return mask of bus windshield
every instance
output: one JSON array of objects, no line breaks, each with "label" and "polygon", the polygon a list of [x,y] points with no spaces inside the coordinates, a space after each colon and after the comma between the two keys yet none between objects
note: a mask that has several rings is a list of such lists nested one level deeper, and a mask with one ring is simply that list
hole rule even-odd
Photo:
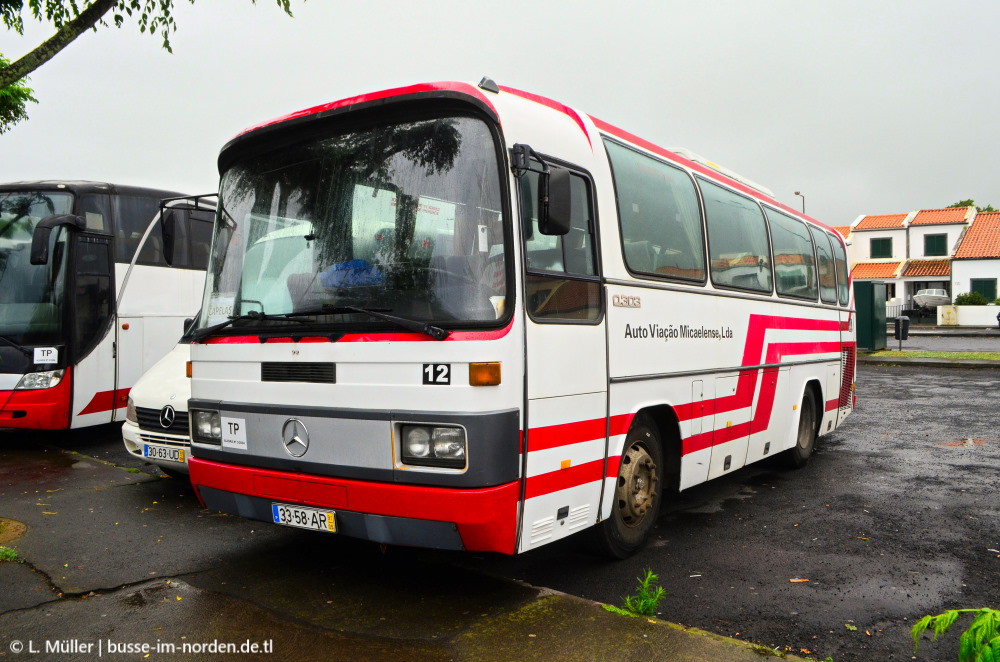
[{"label": "bus windshield", "polygon": [[199,327],[206,328],[239,316],[231,330],[277,325],[287,332],[291,321],[334,327],[384,327],[388,322],[349,308],[361,308],[413,320],[450,325],[465,323],[495,324],[504,314],[507,268],[496,142],[487,124],[477,118],[447,116],[378,125],[333,135],[327,134],[239,159],[222,174],[216,229]]},{"label": "bus windshield", "polygon": [[46,217],[56,214],[70,214],[73,208],[73,195],[69,193],[34,191],[0,191],[0,336],[19,345],[58,344],[62,342],[62,304],[64,293],[67,231],[59,227],[50,235],[49,262],[44,265],[30,265],[32,234],[37,223]]}]

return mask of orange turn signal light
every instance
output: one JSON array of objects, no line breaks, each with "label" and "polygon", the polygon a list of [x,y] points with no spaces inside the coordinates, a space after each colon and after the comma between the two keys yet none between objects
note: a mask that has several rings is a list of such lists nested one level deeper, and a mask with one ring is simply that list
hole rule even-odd
[{"label": "orange turn signal light", "polygon": [[186,377],[191,379],[192,375],[192,362],[187,360],[186,365]]},{"label": "orange turn signal light", "polygon": [[486,363],[469,363],[469,384],[472,386],[492,386],[501,384],[501,362],[488,362]]}]

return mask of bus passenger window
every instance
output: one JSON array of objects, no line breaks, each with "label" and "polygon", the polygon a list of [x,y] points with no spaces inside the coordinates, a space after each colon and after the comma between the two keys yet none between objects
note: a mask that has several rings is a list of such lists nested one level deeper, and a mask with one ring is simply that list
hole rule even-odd
[{"label": "bus passenger window", "polygon": [[699,177],[698,181],[702,191],[706,212],[712,281],[716,285],[770,293],[772,289],[770,254],[766,224],[761,209],[755,202]]},{"label": "bus passenger window", "polygon": [[537,191],[539,174],[530,170],[521,176],[521,207],[525,238],[525,257],[527,265],[526,304],[529,314],[538,321],[574,321],[589,322],[597,320],[601,313],[600,283],[597,275],[591,198],[588,180],[574,173],[571,178],[572,209],[569,232],[564,236],[543,235],[538,228]]},{"label": "bus passenger window", "polygon": [[694,183],[684,171],[605,139],[604,143],[612,167],[617,197],[625,263],[630,271],[669,278],[703,282],[705,278],[704,238],[698,201]]},{"label": "bus passenger window", "polygon": [[[119,195],[114,198],[117,225],[116,232],[116,251],[115,262],[126,263],[131,261],[142,237],[152,219],[159,212],[159,199],[130,195]],[[155,230],[151,234],[143,251],[138,262],[144,264],[166,265],[162,255],[161,236]]]},{"label": "bus passenger window", "polygon": [[829,239],[825,232],[811,226],[810,230],[816,246],[819,278],[820,299],[825,303],[837,304],[837,284],[832,249]]},{"label": "bus passenger window", "polygon": [[812,300],[816,300],[818,295],[817,282],[812,240],[805,224],[794,218],[766,207],[767,218],[770,225],[777,292],[781,295]]},{"label": "bus passenger window", "polygon": [[837,273],[837,279],[840,305],[845,306],[849,304],[849,286],[846,253],[843,245],[838,237],[832,237],[831,242],[834,248],[835,261]]}]

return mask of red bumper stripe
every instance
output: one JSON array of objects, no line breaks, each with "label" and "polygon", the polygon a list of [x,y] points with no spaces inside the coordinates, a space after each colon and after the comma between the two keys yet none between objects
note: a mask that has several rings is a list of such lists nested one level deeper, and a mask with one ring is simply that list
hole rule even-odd
[{"label": "red bumper stripe", "polygon": [[95,393],[88,405],[77,415],[84,415],[109,411],[114,409],[127,407],[127,400],[130,388],[114,390]]}]

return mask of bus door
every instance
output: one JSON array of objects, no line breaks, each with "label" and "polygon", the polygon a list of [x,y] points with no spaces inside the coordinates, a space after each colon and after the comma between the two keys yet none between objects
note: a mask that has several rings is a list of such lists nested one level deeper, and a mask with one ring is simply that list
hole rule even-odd
[{"label": "bus door", "polygon": [[116,409],[126,407],[126,400],[119,398],[115,390],[115,335],[113,331],[113,286],[112,279],[113,261],[112,240],[111,236],[82,233],[75,237],[73,252],[74,269],[70,324],[76,363],[72,369],[73,401],[71,427],[77,427],[112,422]]},{"label": "bus door", "polygon": [[571,174],[572,210],[570,231],[563,236],[542,235],[537,222],[537,172],[523,173],[520,185],[526,279],[523,297],[526,314],[527,410],[525,420],[525,481],[519,550],[524,551],[565,536],[593,524],[598,518],[605,467],[607,425],[607,373],[605,321],[595,238],[592,186],[586,176]]}]

